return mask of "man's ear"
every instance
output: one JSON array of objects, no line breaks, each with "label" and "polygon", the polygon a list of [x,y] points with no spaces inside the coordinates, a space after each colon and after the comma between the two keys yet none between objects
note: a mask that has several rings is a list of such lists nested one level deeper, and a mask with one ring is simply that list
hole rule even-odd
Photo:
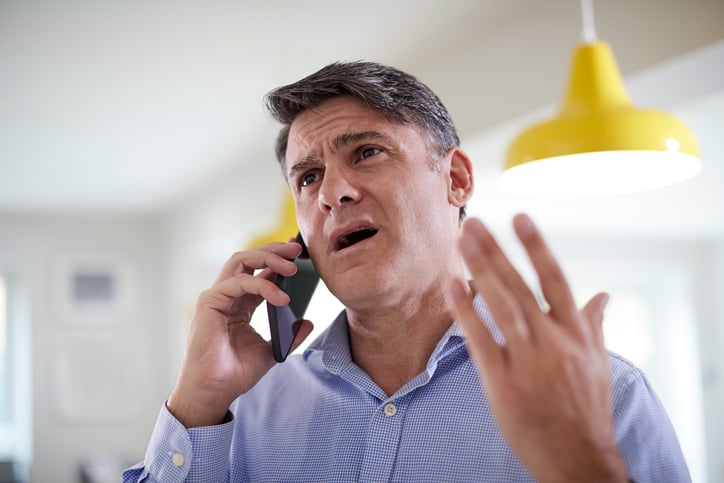
[{"label": "man's ear", "polygon": [[449,185],[448,199],[451,204],[457,207],[461,207],[465,205],[472,196],[474,189],[474,180],[472,164],[469,158],[461,149],[456,147],[452,149],[448,156],[450,156]]}]

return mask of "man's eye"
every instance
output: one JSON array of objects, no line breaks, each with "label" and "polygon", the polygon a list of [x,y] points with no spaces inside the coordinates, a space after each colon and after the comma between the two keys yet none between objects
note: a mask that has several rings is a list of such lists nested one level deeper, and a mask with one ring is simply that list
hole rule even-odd
[{"label": "man's eye", "polygon": [[360,158],[363,159],[373,156],[381,152],[381,149],[374,147],[366,147],[361,149],[360,154]]},{"label": "man's eye", "polygon": [[299,182],[300,186],[307,186],[319,180],[320,176],[320,172],[312,171],[314,172],[309,172],[302,175],[300,178]]}]

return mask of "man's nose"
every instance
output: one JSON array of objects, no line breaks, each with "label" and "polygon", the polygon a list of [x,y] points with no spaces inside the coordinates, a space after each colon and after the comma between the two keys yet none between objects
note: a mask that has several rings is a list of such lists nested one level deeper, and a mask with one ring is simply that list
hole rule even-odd
[{"label": "man's nose", "polygon": [[318,194],[319,198],[320,209],[324,212],[329,212],[340,208],[346,204],[353,203],[359,200],[359,189],[355,186],[354,174],[344,168],[336,167],[328,167],[325,171]]}]

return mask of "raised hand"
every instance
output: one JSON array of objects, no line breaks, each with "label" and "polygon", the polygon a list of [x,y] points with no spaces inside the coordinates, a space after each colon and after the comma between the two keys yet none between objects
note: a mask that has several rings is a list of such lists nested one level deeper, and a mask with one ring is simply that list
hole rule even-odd
[{"label": "raised hand", "polygon": [[[289,296],[271,282],[275,273],[287,276],[294,274],[297,266],[290,260],[301,253],[301,245],[295,242],[267,244],[234,254],[225,264],[213,286],[199,296],[191,325],[184,359],[176,384],[168,401],[168,409],[187,427],[201,426],[221,423],[232,401],[253,387],[258,381],[275,363],[270,342],[263,339],[249,324],[254,311],[262,301],[266,300],[275,305],[283,305],[289,302]],[[302,321],[293,346],[299,345],[312,331],[312,322]]]},{"label": "raised hand", "polygon": [[479,219],[470,219],[465,223],[459,246],[472,278],[472,286],[485,300],[505,339],[503,345],[496,342],[473,308],[467,284],[460,280],[452,280],[449,296],[450,309],[464,331],[468,350],[478,366],[483,384],[500,428],[521,461],[539,481],[626,481],[625,464],[615,442],[612,411],[610,366],[604,345],[601,326],[607,295],[599,294],[592,298],[582,310],[577,309],[569,286],[558,264],[532,221],[525,214],[514,217],[514,228],[537,273],[544,298],[550,308],[545,310]]}]

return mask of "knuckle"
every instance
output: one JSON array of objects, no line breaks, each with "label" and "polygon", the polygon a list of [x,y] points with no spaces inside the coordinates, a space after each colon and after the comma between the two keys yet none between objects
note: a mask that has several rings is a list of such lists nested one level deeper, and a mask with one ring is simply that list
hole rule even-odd
[{"label": "knuckle", "polygon": [[203,305],[214,297],[215,292],[213,288],[209,288],[204,290],[199,294],[198,300],[200,305]]},{"label": "knuckle", "polygon": [[232,254],[230,258],[230,261],[234,261],[236,262],[241,261],[246,257],[249,252],[250,251],[246,250],[244,251],[237,251]]}]

